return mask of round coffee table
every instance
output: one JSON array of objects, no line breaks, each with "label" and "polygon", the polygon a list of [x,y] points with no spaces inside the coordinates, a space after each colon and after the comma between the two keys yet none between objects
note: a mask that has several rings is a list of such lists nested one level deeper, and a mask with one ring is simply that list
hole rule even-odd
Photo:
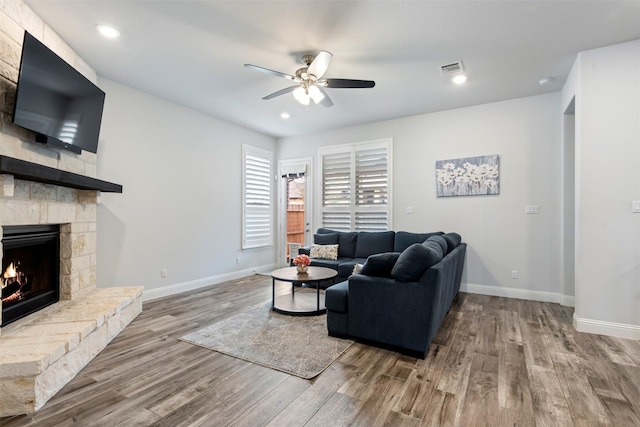
[{"label": "round coffee table", "polygon": [[[337,276],[337,271],[330,268],[320,267],[309,267],[307,273],[298,273],[296,267],[288,267],[276,270],[271,273],[272,279],[272,310],[280,313],[292,315],[319,315],[326,312],[324,305],[324,290],[320,290],[320,284],[324,281],[330,281],[333,277]],[[288,292],[288,285],[285,289],[281,285],[276,293],[276,281],[291,282],[290,292]]]}]

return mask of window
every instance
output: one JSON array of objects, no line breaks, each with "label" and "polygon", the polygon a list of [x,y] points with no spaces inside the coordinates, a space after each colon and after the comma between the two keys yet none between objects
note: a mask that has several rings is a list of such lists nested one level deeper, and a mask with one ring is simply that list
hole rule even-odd
[{"label": "window", "polygon": [[272,222],[272,175],[271,171],[272,153],[267,151],[249,146],[243,144],[243,212],[242,235],[242,248],[247,249],[272,245],[273,241]]},{"label": "window", "polygon": [[391,140],[320,148],[321,174],[321,191],[322,199],[320,221],[323,227],[339,230],[374,231],[383,231],[391,228],[391,184],[390,180],[391,158]]}]

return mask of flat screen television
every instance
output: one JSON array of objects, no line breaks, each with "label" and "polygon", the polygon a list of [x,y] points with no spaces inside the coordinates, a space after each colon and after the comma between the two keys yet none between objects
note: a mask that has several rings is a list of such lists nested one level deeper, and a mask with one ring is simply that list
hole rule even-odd
[{"label": "flat screen television", "polygon": [[79,154],[83,150],[96,153],[97,149],[105,97],[105,93],[66,62],[29,33],[25,31],[13,119],[13,123],[36,133],[36,141],[45,144],[69,150]]}]

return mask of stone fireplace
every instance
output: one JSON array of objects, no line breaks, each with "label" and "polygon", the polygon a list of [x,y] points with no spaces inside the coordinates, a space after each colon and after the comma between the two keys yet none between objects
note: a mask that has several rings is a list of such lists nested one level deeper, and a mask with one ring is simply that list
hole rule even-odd
[{"label": "stone fireplace", "polygon": [[[11,258],[2,260],[3,273],[12,263],[14,270],[24,268],[20,283],[20,287],[43,280],[45,275],[57,276],[59,301],[51,301],[40,311],[24,314],[8,325],[0,318],[0,417],[35,412],[70,380],[118,334],[141,310],[142,287],[96,288],[96,212],[100,191],[74,188],[111,183],[66,172],[58,184],[42,176],[55,169],[0,155],[0,225],[3,231],[2,253]],[[14,242],[15,233],[40,236],[56,234],[57,262],[46,261],[40,266],[44,273],[37,273],[21,259],[25,250],[23,244]],[[39,171],[32,180],[15,165],[34,167]],[[8,281],[15,290],[18,273]],[[45,252],[42,247],[36,251]]]}]

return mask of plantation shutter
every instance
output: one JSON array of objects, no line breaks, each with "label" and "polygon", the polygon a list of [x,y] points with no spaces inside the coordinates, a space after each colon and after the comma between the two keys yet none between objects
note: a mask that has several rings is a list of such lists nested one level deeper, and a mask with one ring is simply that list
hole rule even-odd
[{"label": "plantation shutter", "polygon": [[391,229],[390,206],[390,151],[391,145],[390,141],[377,142],[326,148],[321,149],[320,156],[322,167],[322,196],[321,219],[322,227],[338,230],[379,231]]},{"label": "plantation shutter", "polygon": [[260,149],[244,145],[243,150],[243,238],[242,245],[243,249],[272,245],[272,208],[271,204],[272,194],[271,184],[272,180],[271,165],[271,153]]},{"label": "plantation shutter", "polygon": [[356,177],[355,184],[356,198],[355,221],[355,230],[382,231],[389,229],[389,202],[388,147],[382,146],[374,147],[356,147],[355,154],[355,173]]}]

